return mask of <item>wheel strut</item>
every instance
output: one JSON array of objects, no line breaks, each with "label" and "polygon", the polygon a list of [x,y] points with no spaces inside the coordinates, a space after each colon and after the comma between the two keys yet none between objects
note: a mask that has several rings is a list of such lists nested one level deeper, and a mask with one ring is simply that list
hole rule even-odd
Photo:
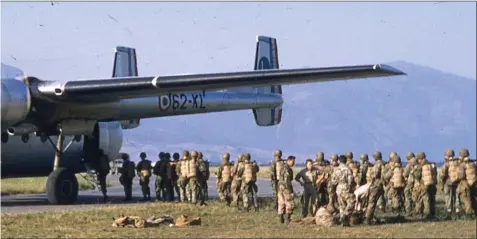
[{"label": "wheel strut", "polygon": [[61,159],[62,154],[73,144],[74,138],[71,139],[71,140],[65,148],[63,150],[63,145],[65,137],[61,128],[62,127],[59,127],[59,131],[58,140],[57,138],[56,147],[55,145],[49,136],[48,137],[49,142],[50,142],[55,149],[55,153],[53,170],[54,170],[58,169],[60,165]]}]

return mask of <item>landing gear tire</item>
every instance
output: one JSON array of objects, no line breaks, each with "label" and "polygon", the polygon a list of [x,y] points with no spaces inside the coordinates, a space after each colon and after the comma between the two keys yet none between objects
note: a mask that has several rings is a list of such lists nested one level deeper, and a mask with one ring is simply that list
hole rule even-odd
[{"label": "landing gear tire", "polygon": [[49,175],[47,180],[46,189],[48,200],[51,204],[58,205],[62,205],[73,204],[77,199],[79,187],[78,186],[78,182],[74,174],[69,170],[65,168],[60,167],[55,170]]}]

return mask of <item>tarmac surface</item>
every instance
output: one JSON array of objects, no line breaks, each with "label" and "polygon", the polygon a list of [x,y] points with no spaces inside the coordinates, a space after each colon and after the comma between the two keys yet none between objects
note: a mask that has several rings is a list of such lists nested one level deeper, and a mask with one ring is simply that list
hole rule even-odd
[{"label": "tarmac surface", "polygon": [[[124,206],[137,204],[146,202],[139,202],[142,197],[142,193],[137,178],[133,185],[133,200],[129,202],[123,202],[124,196],[124,192],[123,188],[119,183],[119,177],[116,175],[109,175],[108,178],[112,186],[107,189],[107,193],[109,198],[108,202],[104,203],[103,200],[102,193],[97,190],[80,191],[76,203],[71,205],[52,205],[48,202],[46,194],[28,194],[5,196],[1,196],[1,213],[16,214],[25,213],[56,211],[65,211],[86,209],[96,207]],[[258,193],[258,197],[269,197],[273,195],[271,187],[270,180],[266,179],[257,179]],[[208,181],[208,186],[209,200],[215,200],[218,196],[216,188],[216,177],[211,177]],[[155,200],[155,192],[154,177],[152,177],[150,184],[151,194],[152,200]],[[296,193],[302,192],[302,187],[294,181],[293,185]]]}]

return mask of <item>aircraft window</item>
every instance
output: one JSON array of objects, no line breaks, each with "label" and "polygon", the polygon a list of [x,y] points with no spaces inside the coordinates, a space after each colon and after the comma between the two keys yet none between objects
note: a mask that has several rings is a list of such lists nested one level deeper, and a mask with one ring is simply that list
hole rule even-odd
[{"label": "aircraft window", "polygon": [[48,140],[48,136],[44,135],[41,135],[40,138],[41,142],[44,143]]},{"label": "aircraft window", "polygon": [[7,143],[9,138],[9,136],[6,132],[2,132],[1,137],[2,144],[3,143]]},{"label": "aircraft window", "polygon": [[27,134],[23,134],[21,137],[22,141],[25,143],[27,143],[29,139],[29,135]]},{"label": "aircraft window", "polygon": [[76,135],[74,138],[74,139],[76,142],[80,142],[82,137],[81,135]]}]

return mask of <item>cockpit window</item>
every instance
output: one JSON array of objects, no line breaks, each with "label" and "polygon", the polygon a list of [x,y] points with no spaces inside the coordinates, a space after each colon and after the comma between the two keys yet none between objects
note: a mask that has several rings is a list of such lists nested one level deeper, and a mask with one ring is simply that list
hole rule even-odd
[{"label": "cockpit window", "polygon": [[2,143],[6,143],[8,142],[9,136],[7,132],[3,132],[2,131],[1,138]]}]

